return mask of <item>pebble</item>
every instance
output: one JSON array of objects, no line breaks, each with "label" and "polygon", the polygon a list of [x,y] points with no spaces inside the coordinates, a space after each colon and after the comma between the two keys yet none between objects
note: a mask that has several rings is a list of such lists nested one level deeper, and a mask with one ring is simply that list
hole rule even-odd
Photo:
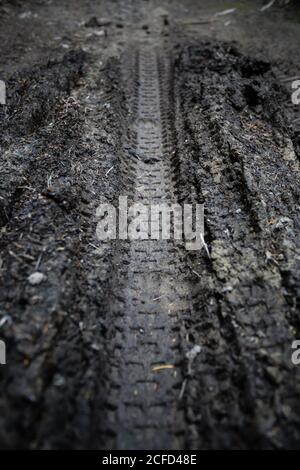
[{"label": "pebble", "polygon": [[33,286],[38,285],[46,279],[46,277],[43,273],[39,272],[34,272],[36,273],[31,274],[28,278],[29,283]]},{"label": "pebble", "polygon": [[196,344],[193,348],[186,353],[186,358],[191,361],[195,359],[196,356],[200,353],[202,349],[201,346],[197,345]]},{"label": "pebble", "polygon": [[66,385],[66,381],[65,377],[59,374],[55,374],[54,378],[53,379],[53,385],[56,387],[60,388],[65,386]]}]

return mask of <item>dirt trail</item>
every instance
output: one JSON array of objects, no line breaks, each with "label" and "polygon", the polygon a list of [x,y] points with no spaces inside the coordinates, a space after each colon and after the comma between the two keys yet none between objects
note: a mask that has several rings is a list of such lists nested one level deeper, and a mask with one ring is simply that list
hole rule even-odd
[{"label": "dirt trail", "polygon": [[[295,24],[277,8],[264,20],[256,2],[242,1],[230,17],[215,16],[225,2],[136,1],[94,2],[75,0],[71,8],[68,2],[30,2],[30,11],[6,1],[1,36],[6,38],[13,27],[18,31],[12,56],[7,40],[3,47],[3,72],[8,91],[8,108],[1,110],[0,251],[0,338],[7,342],[8,364],[0,369],[0,444],[2,448],[85,449],[299,448],[300,433],[300,369],[291,364],[291,343],[300,337],[299,306],[300,293],[299,186],[299,108],[290,105],[289,91],[280,84],[298,73],[296,45],[290,58],[285,58],[285,35],[295,35]],[[105,202],[118,206],[120,196],[128,196],[128,204],[196,203],[205,205],[205,238],[207,249],[188,253],[182,240],[121,240],[100,242],[96,234],[98,205]],[[43,274],[42,283],[33,285],[28,277],[37,271]],[[40,40],[35,42],[27,35],[31,27]],[[274,34],[281,47],[273,51]]]},{"label": "dirt trail", "polygon": [[[182,379],[180,368],[181,356],[178,351],[181,343],[177,333],[180,329],[180,316],[187,312],[189,290],[184,285],[183,274],[185,270],[173,242],[153,241],[133,241],[127,256],[123,263],[127,278],[124,290],[124,305],[120,313],[123,317],[117,328],[120,332],[119,356],[118,402],[118,419],[116,423],[117,448],[175,448],[182,447],[179,437],[184,433],[184,419],[177,409],[180,405],[178,400]],[[147,206],[175,202],[174,173],[172,169],[172,140],[169,135],[172,124],[168,116],[171,108],[167,99],[170,94],[169,60],[149,42],[148,46],[138,47],[137,60],[136,113],[132,114],[133,123],[129,131],[132,137],[130,144],[126,149],[124,166],[129,166],[133,181],[133,201]],[[154,367],[167,365],[171,368],[155,372]]]},{"label": "dirt trail", "polygon": [[[156,229],[157,240],[134,240],[122,256],[119,281],[120,289],[118,303],[115,309],[119,318],[116,323],[117,337],[114,346],[111,374],[113,378],[108,407],[112,409],[110,416],[110,433],[117,435],[113,447],[121,449],[165,448],[176,449],[184,447],[185,421],[183,406],[179,399],[180,391],[183,386],[181,340],[182,327],[180,318],[189,314],[190,287],[186,278],[187,267],[181,256],[179,242],[160,240],[159,224]],[[139,203],[149,208],[163,203],[169,206],[177,202],[174,137],[174,120],[172,78],[172,56],[161,36],[165,26],[162,16],[153,21],[154,29],[149,28],[134,41],[130,29],[122,33],[131,43],[132,52],[123,52],[122,69],[127,82],[126,95],[129,100],[129,125],[124,138],[124,152],[121,158],[121,169],[128,184],[124,195],[129,196],[129,203]],[[130,8],[128,18],[132,18],[132,12]],[[149,214],[144,214],[146,221]],[[147,17],[149,24],[152,19]]]}]

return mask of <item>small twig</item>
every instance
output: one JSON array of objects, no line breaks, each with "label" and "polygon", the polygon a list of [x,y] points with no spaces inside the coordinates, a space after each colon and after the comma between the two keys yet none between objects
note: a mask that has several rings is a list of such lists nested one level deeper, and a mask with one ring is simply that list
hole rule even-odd
[{"label": "small twig", "polygon": [[187,371],[186,376],[182,384],[182,385],[179,396],[179,400],[182,400],[184,394],[186,389],[188,379],[192,377],[193,373],[192,369],[192,365],[197,356],[201,353],[202,348],[198,345],[194,345],[193,348],[186,353],[187,365]]},{"label": "small twig", "polygon": [[8,315],[4,316],[0,321],[0,328],[2,328],[8,321],[11,325],[12,321],[12,318]]},{"label": "small twig", "polygon": [[179,395],[179,401],[181,401],[184,395],[186,389],[187,383],[187,378],[185,378],[182,384],[182,385]]},{"label": "small twig", "polygon": [[173,369],[175,368],[175,366],[171,364],[167,364],[163,365],[155,366],[152,367],[152,371],[155,372],[162,370]]},{"label": "small twig", "polygon": [[209,258],[210,260],[211,258],[208,247],[204,239],[204,237],[202,233],[200,233],[200,237],[206,252]]},{"label": "small twig", "polygon": [[196,275],[201,279],[201,278],[200,274],[193,270],[191,271]]},{"label": "small twig", "polygon": [[214,17],[215,15],[215,17],[222,16],[223,16],[234,13],[236,10],[236,8],[232,8],[232,9],[225,10],[220,12],[215,13]]},{"label": "small twig", "polygon": [[275,0],[271,0],[268,4],[264,5],[260,10],[262,12],[263,12],[270,8],[275,2]]},{"label": "small twig", "polygon": [[53,173],[51,172],[47,179],[47,188],[50,188],[52,184],[52,181]]},{"label": "small twig", "polygon": [[162,295],[156,298],[155,298],[151,300],[156,301],[166,296],[166,294]]},{"label": "small twig", "polygon": [[35,268],[36,271],[38,271],[41,261],[43,254],[44,253],[40,253],[40,254],[37,261]]},{"label": "small twig", "polygon": [[106,173],[105,175],[107,178],[109,174],[114,167],[113,165]]}]

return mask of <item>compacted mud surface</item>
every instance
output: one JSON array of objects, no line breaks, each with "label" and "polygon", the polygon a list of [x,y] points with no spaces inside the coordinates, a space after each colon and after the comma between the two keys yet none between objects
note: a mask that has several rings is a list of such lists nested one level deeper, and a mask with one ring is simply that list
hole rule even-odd
[{"label": "compacted mud surface", "polygon": [[[300,368],[291,362],[292,342],[300,338],[299,306],[300,288],[299,190],[300,120],[299,107],[291,103],[291,81],[299,76],[299,7],[292,5],[287,9],[273,7],[261,12],[262,2],[186,1],[74,1],[0,1],[0,37],[3,45],[0,63],[0,79],[6,82],[7,106],[0,105],[1,134],[0,211],[0,338],[7,346],[6,365],[0,365],[0,447],[6,449],[265,449],[298,448],[300,437]],[[129,204],[204,204],[204,238],[201,251],[188,251],[183,240],[98,240],[99,204],[119,205],[119,196],[127,196]]]}]

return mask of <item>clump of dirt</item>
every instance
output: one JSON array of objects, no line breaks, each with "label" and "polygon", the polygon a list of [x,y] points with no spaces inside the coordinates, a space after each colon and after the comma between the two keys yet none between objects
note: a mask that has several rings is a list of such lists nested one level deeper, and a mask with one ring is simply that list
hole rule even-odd
[{"label": "clump of dirt", "polygon": [[15,74],[7,83],[7,100],[9,104],[8,111],[2,123],[4,132],[1,136],[1,145],[5,144],[8,139],[20,138],[26,134],[31,134],[36,131],[43,125],[51,120],[51,114],[55,109],[56,106],[64,97],[69,96],[71,91],[75,86],[82,74],[83,65],[85,61],[85,53],[82,51],[70,51],[63,56],[60,60],[54,59],[50,59],[47,63]]},{"label": "clump of dirt", "polygon": [[[22,193],[22,187],[27,185],[31,175],[32,165],[36,163],[36,152],[42,148],[41,141],[45,132],[45,127],[48,131],[54,123],[55,115],[59,113],[63,102],[69,98],[72,89],[81,78],[85,54],[81,51],[71,51],[59,60],[49,60],[47,63],[29,70],[25,70],[14,75],[7,81],[7,110],[2,109],[0,120],[2,131],[0,139],[1,148],[3,152],[2,165],[2,176],[0,186],[0,224],[5,224],[9,219],[15,203]],[[72,126],[68,130],[65,139],[69,138],[73,127],[81,125],[74,114]]]},{"label": "clump of dirt", "polygon": [[205,259],[204,254],[196,261],[196,269],[202,274],[198,284],[198,300],[195,304],[195,313],[188,326],[195,342],[203,347],[201,358],[195,364],[186,399],[193,446],[204,448],[275,448],[296,447],[299,440],[299,427],[300,411],[297,397],[300,385],[299,371],[291,366],[291,343],[300,334],[298,313],[299,303],[299,158],[293,144],[293,131],[288,112],[284,112],[287,94],[276,82],[270,63],[244,56],[230,43],[205,42],[191,43],[178,52],[176,63],[176,92],[181,119],[177,122],[179,139],[181,172],[186,181],[185,188],[193,186],[198,202],[205,203],[206,238],[212,259]]}]

